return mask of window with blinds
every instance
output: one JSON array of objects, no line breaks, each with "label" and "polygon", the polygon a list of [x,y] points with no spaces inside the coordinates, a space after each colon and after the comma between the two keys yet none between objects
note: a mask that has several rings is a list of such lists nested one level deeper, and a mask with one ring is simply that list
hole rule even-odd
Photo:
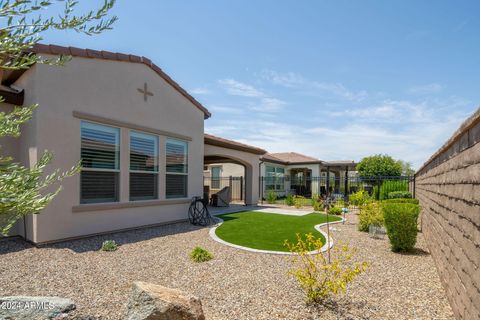
[{"label": "window with blinds", "polygon": [[188,169],[188,144],[184,141],[173,139],[167,139],[166,144],[166,198],[182,198],[187,197]]},{"label": "window with blinds", "polygon": [[143,200],[158,199],[158,137],[156,136],[133,131],[130,131],[130,201]]},{"label": "window with blinds", "polygon": [[120,136],[120,129],[83,121],[81,123],[81,156],[82,162],[80,203],[89,203],[115,202],[119,200],[119,158]]}]

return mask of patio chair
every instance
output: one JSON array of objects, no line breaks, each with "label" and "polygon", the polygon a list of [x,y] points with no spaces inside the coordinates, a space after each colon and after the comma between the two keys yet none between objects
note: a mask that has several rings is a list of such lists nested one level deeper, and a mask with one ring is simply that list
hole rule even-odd
[{"label": "patio chair", "polygon": [[228,207],[231,201],[230,187],[226,186],[216,193],[211,196],[210,204],[213,206],[218,207]]}]

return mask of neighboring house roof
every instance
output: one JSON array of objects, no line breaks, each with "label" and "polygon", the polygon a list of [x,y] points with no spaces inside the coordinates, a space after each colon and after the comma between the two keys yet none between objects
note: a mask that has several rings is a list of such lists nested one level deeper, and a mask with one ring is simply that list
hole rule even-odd
[{"label": "neighboring house roof", "polygon": [[147,58],[134,55],[104,51],[100,51],[89,49],[84,49],[73,47],[67,47],[55,45],[36,44],[30,51],[36,53],[40,53],[56,55],[67,55],[75,57],[120,61],[143,64],[147,66],[153,70],[176,90],[204,113],[204,118],[206,119],[210,117],[211,113],[199,102],[193,97],[169,76],[159,67]]},{"label": "neighboring house roof", "polygon": [[327,161],[323,161],[317,158],[309,156],[294,152],[286,152],[282,153],[271,153],[265,154],[261,159],[266,162],[270,162],[287,165],[296,164],[321,164],[325,166],[339,167],[340,166],[348,166],[352,168],[356,166],[355,162],[351,160],[343,160]]},{"label": "neighboring house roof", "polygon": [[282,153],[270,153],[263,156],[262,160],[266,161],[270,161],[287,164],[306,163],[324,163],[320,159],[294,152],[284,152]]},{"label": "neighboring house roof", "polygon": [[355,161],[351,160],[335,160],[333,161],[325,161],[325,165],[330,166],[337,166],[348,165],[352,165],[356,166],[356,165]]},{"label": "neighboring house roof", "polygon": [[231,140],[204,133],[204,140],[205,144],[233,149],[247,152],[260,155],[264,155],[267,151],[263,149]]}]

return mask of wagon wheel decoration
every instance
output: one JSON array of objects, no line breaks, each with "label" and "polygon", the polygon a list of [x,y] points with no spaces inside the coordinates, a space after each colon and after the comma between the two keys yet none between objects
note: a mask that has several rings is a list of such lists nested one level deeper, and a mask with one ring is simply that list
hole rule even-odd
[{"label": "wagon wheel decoration", "polygon": [[208,209],[202,200],[201,197],[193,197],[188,213],[189,220],[191,224],[201,226],[208,226],[213,220],[208,210]]}]

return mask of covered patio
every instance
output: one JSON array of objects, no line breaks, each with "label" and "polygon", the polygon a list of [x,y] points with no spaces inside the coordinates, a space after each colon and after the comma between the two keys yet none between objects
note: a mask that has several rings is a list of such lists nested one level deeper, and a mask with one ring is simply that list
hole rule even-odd
[{"label": "covered patio", "polygon": [[[214,185],[218,181],[226,180],[230,182],[228,186],[231,194],[233,187],[233,183],[241,188],[241,201],[245,205],[255,205],[258,203],[260,167],[259,169],[260,157],[267,152],[263,149],[207,134],[204,134],[204,176],[209,173],[212,178],[211,166],[218,167],[224,165],[227,169],[220,172],[220,176],[217,172],[214,179],[204,179],[204,193],[208,192],[210,198],[211,190]],[[243,170],[238,171],[238,169],[232,170],[231,164],[243,167]]]}]

